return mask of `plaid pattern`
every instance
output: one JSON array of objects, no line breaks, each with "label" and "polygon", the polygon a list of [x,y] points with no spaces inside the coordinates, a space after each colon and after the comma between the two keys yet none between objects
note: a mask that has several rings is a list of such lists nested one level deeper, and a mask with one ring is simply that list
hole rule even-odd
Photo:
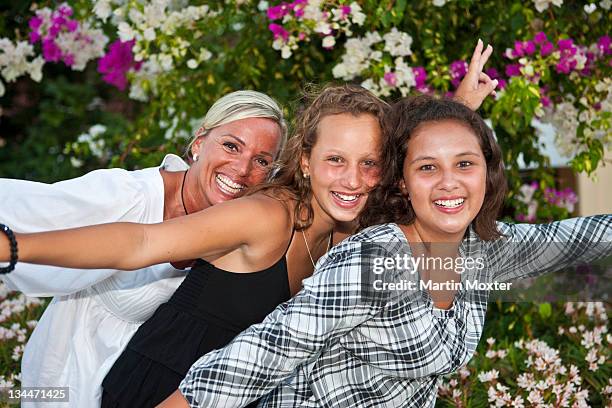
[{"label": "plaid pattern", "polygon": [[[368,277],[363,272],[371,256],[394,256],[399,252],[410,253],[405,237],[396,224],[387,224],[369,228],[339,244],[318,262],[315,274],[304,281],[304,289],[288,302],[282,304],[261,323],[248,328],[224,348],[205,355],[194,364],[179,388],[193,407],[240,407],[266,394],[259,407],[433,407],[435,402],[440,376],[454,371],[468,362],[475,350],[482,332],[487,304],[488,291],[459,291],[450,310],[436,309],[426,292],[419,292],[419,296],[390,295],[386,297],[364,296],[363,285]],[[542,273],[610,254],[612,250],[612,215],[571,219],[546,225],[498,224],[505,237],[491,242],[482,241],[471,231],[460,247],[461,255],[483,253],[487,256],[483,279],[511,280]],[[385,243],[366,247],[363,243]],[[563,246],[550,244],[563,241]]]}]

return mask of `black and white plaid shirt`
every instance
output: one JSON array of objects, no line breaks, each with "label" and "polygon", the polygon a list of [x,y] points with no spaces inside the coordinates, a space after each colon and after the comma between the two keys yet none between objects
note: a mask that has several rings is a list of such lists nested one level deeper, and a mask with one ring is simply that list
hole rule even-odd
[{"label": "black and white plaid shirt", "polygon": [[[314,275],[303,281],[304,289],[289,301],[278,306],[264,321],[245,330],[224,348],[207,354],[194,363],[179,388],[193,407],[240,407],[265,395],[259,407],[430,407],[434,405],[441,376],[454,371],[468,362],[475,350],[483,329],[489,291],[474,290],[458,292],[451,308],[447,310],[435,308],[426,291],[398,292],[376,295],[367,290],[372,280],[372,257],[411,253],[405,236],[396,224],[385,224],[366,229],[342,242],[319,261]],[[505,237],[484,243],[471,231],[461,245],[460,254],[486,254],[486,267],[482,279],[506,281],[559,269],[574,263],[612,254],[612,215],[567,220],[544,225],[516,224],[498,224]],[[384,279],[398,279],[398,274]]]}]

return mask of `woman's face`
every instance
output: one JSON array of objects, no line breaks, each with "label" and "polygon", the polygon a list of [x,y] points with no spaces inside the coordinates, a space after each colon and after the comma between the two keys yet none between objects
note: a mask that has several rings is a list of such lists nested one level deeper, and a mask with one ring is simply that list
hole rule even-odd
[{"label": "woman's face", "polygon": [[379,160],[382,140],[380,127],[377,118],[369,114],[355,115],[345,113],[325,116],[318,125],[317,140],[312,149],[310,155],[302,157],[302,172],[310,176],[310,182],[313,193],[313,208],[315,213],[324,214],[333,222],[353,221],[364,207],[370,190],[379,182],[380,176]]},{"label": "woman's face", "polygon": [[461,239],[467,228],[477,215],[483,204],[486,186],[486,162],[477,137],[469,127],[457,121],[446,120],[439,122],[428,122],[420,126],[409,140],[403,170],[403,179],[400,183],[403,192],[408,195],[416,216],[414,225],[424,241],[435,242],[455,242]]},{"label": "woman's face", "polygon": [[270,169],[270,165],[277,156],[280,147],[281,137],[281,132],[277,123],[270,119],[264,118],[248,118],[234,121],[211,130],[207,135],[200,137],[192,147],[192,155],[198,155],[198,160],[193,163],[192,170],[198,177],[197,184],[202,201],[200,209],[239,197],[244,194],[247,188],[263,182],[267,176]]}]

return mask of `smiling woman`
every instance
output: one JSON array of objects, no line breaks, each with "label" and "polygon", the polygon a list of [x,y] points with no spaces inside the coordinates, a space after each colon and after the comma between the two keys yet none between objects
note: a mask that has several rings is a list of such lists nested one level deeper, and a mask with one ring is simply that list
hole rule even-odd
[{"label": "smiling woman", "polygon": [[[157,223],[182,216],[243,195],[247,188],[263,182],[268,175],[271,161],[277,157],[286,139],[286,127],[282,111],[276,102],[265,94],[252,91],[236,91],[228,94],[211,106],[188,151],[190,166],[177,156],[168,154],[160,166],[136,171],[117,169],[96,170],[79,178],[49,185],[21,180],[0,179],[0,222],[10,223],[17,232],[32,232],[114,222]],[[28,387],[69,387],[70,407],[99,407],[102,380],[139,326],[168,298],[184,279],[185,273],[164,262],[129,272],[113,269],[87,271],[19,263],[13,273],[3,277],[9,287],[32,296],[56,296],[47,308],[26,346],[22,364],[22,385]],[[49,407],[49,403],[23,402],[24,408]],[[232,186],[224,187],[214,181],[222,177]],[[192,264],[189,260],[180,266]]]}]

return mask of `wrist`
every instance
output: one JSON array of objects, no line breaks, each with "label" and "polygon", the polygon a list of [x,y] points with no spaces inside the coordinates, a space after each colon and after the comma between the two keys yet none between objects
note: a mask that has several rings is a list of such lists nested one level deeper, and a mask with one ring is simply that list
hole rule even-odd
[{"label": "wrist", "polygon": [[0,262],[10,262],[5,266],[0,266],[0,274],[3,274],[11,272],[14,269],[18,259],[18,251],[16,238],[14,234],[10,228],[4,224],[0,224]]}]

